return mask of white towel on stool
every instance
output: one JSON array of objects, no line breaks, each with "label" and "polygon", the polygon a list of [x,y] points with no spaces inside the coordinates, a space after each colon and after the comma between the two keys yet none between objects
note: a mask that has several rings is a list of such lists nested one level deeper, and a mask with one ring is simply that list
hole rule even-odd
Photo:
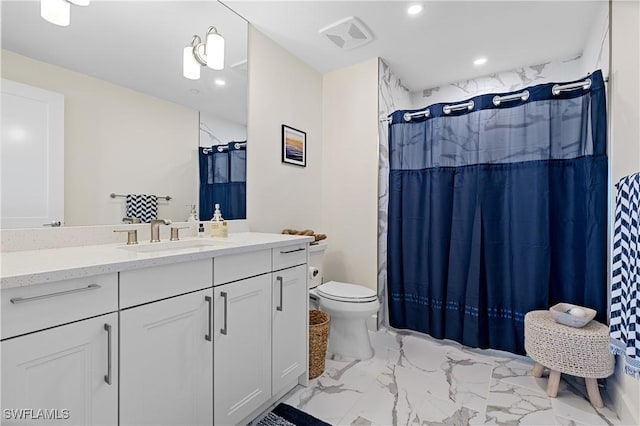
[{"label": "white towel on stool", "polygon": [[143,223],[148,223],[157,218],[157,209],[158,205],[157,196],[153,195],[139,194],[127,194],[126,199],[126,217],[137,218]]}]

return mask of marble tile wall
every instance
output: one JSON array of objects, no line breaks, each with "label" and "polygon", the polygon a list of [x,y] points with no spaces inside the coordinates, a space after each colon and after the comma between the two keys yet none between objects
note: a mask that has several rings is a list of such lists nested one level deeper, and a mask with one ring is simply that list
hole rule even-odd
[{"label": "marble tile wall", "polygon": [[385,293],[386,289],[387,225],[388,189],[388,175],[389,169],[388,158],[388,122],[384,120],[395,110],[411,108],[411,99],[409,90],[404,86],[397,76],[392,73],[388,65],[380,58],[379,63],[379,97],[378,101],[379,115],[379,168],[378,203],[378,292],[381,303],[381,309],[378,315],[378,328],[386,323],[386,298]]}]

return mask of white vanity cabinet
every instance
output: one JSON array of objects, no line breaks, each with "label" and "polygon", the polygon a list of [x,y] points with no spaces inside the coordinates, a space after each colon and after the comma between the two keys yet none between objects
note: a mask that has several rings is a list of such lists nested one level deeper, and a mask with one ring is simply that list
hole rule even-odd
[{"label": "white vanity cabinet", "polygon": [[214,259],[214,406],[215,425],[236,425],[264,404],[271,396],[271,319],[270,315],[271,301],[271,250],[261,250],[247,253],[216,257]]},{"label": "white vanity cabinet", "polygon": [[[223,256],[214,259],[214,410],[215,425],[235,425],[248,420],[260,410],[297,384],[300,376],[307,370],[307,309],[308,303],[307,288],[307,243],[293,246],[238,255]],[[250,274],[256,276],[245,278]]]},{"label": "white vanity cabinet", "polygon": [[72,425],[109,425],[118,423],[118,356],[117,273],[82,278],[65,280],[36,285],[3,289],[1,295],[2,340],[0,344],[2,377],[2,425],[18,424],[51,423]]},{"label": "white vanity cabinet", "polygon": [[273,272],[272,277],[272,297],[273,301],[271,310],[272,334],[272,395],[277,394],[293,382],[297,382],[298,377],[307,370],[307,284],[306,278],[307,270],[307,265],[300,265],[295,267]]},{"label": "white vanity cabinet", "polygon": [[115,425],[118,420],[118,320],[117,313],[112,313],[2,341],[2,409],[12,411],[7,419],[8,412],[3,411],[2,425],[24,424]]},{"label": "white vanity cabinet", "polygon": [[[213,310],[212,261],[209,259],[124,272],[120,273],[121,295],[121,306],[130,306],[120,311],[120,425],[211,425],[213,421],[213,371],[212,320]],[[143,303],[131,308],[132,303]]]},{"label": "white vanity cabinet", "polygon": [[[41,281],[37,284],[2,288],[0,300],[0,342],[2,375],[2,424],[155,425],[235,425],[249,422],[299,383],[306,383],[308,331],[307,243],[259,234],[252,238],[262,247],[241,247],[229,252],[209,252],[179,259],[141,258],[142,264],[97,271],[94,275],[58,281]],[[105,248],[106,256],[116,255]]]},{"label": "white vanity cabinet", "polygon": [[215,425],[236,425],[271,398],[271,323],[270,319],[271,297],[271,278],[269,273],[215,287],[214,292],[214,402]]}]

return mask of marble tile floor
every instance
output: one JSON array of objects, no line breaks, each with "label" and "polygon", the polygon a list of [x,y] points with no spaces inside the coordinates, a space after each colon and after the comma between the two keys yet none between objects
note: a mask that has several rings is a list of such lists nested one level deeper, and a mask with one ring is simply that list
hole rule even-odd
[{"label": "marble tile floor", "polygon": [[372,359],[364,361],[345,359],[330,355],[326,362],[325,372],[306,388],[299,386],[281,400],[333,425],[521,425],[621,425],[618,416],[609,408],[595,409],[589,403],[583,379],[576,378],[562,379],[557,399],[546,396],[547,377],[535,378],[529,374],[534,362],[528,358],[498,351],[471,349],[454,342],[434,340],[428,336],[382,330],[370,335],[376,353]]}]

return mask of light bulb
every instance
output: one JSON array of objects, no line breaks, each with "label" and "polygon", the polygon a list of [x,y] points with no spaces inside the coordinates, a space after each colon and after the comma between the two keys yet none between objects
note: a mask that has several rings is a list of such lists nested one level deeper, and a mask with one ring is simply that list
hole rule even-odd
[{"label": "light bulb", "polygon": [[71,4],[65,0],[41,0],[41,17],[50,22],[56,25],[63,26],[68,26],[70,23],[70,8]]},{"label": "light bulb", "polygon": [[200,77],[200,65],[194,56],[193,51],[193,46],[189,45],[183,49],[183,74],[185,78],[193,80],[198,80]]},{"label": "light bulb", "polygon": [[214,32],[210,32],[207,34],[206,45],[206,50],[207,66],[212,69],[217,70],[222,70],[224,67],[224,54],[225,42],[223,37],[214,30]]},{"label": "light bulb", "polygon": [[423,6],[419,4],[418,4],[410,6],[407,10],[407,13],[410,15],[415,15],[419,14],[423,9]]}]

